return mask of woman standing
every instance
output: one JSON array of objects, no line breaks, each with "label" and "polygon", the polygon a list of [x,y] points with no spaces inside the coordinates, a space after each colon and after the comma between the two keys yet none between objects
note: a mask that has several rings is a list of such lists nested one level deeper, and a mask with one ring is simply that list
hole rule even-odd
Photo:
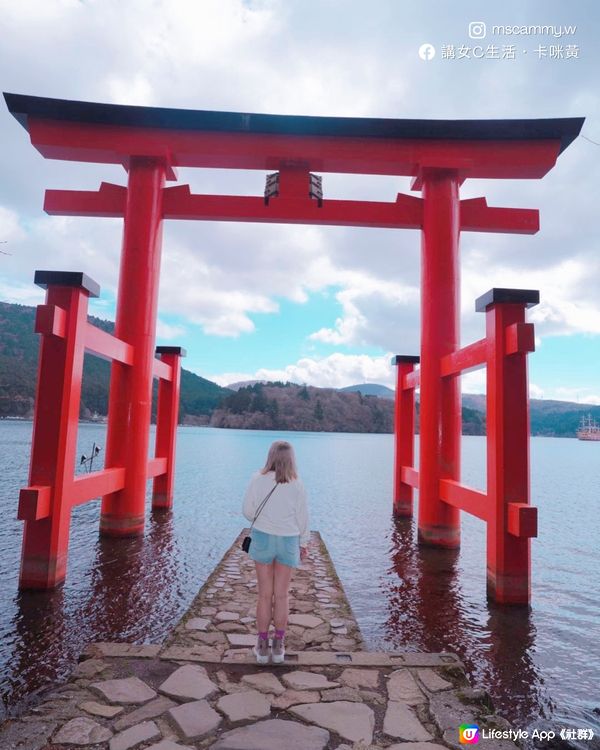
[{"label": "woman standing", "polygon": [[305,488],[298,477],[294,452],[291,444],[285,441],[276,441],[270,447],[265,466],[252,477],[244,498],[243,509],[244,516],[254,523],[251,534],[252,539],[249,555],[255,561],[258,585],[257,619],[258,639],[254,651],[259,665],[269,662],[269,645],[268,630],[273,619],[275,630],[270,653],[273,663],[283,663],[285,654],[284,640],[289,611],[289,586],[294,570],[307,555],[307,547],[310,536]]}]

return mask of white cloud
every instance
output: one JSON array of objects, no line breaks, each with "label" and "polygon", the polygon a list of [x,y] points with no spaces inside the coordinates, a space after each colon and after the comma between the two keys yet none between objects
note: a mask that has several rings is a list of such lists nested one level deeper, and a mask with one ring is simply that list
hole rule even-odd
[{"label": "white cloud", "polygon": [[40,26],[53,23],[62,23],[68,14],[76,10],[80,4],[77,0],[55,0],[49,3],[44,0],[24,0],[18,3],[14,3],[9,0],[1,0],[0,5],[5,23],[13,23],[17,29],[22,28],[21,24],[29,23]]},{"label": "white cloud", "polygon": [[575,387],[567,387],[561,386],[549,388],[542,388],[532,385],[530,388],[530,397],[548,400],[568,401],[581,404],[600,405],[600,393],[589,388],[583,387],[579,388]]},{"label": "white cloud", "polygon": [[481,394],[486,392],[486,370],[483,368],[461,375],[461,391],[464,393]]},{"label": "white cloud", "polygon": [[258,284],[246,284],[238,286],[226,267],[220,267],[215,258],[212,263],[206,262],[200,254],[190,253],[187,247],[176,240],[170,243],[164,257],[159,300],[161,310],[186,317],[191,323],[201,326],[206,333],[219,336],[236,337],[244,333],[251,333],[255,327],[248,313],[275,313],[278,309],[277,303],[261,290]]},{"label": "white cloud", "polygon": [[[19,217],[17,212],[6,207],[0,205],[0,242],[8,244],[12,242],[21,240],[27,235],[19,222]],[[9,252],[11,248],[2,248],[4,252]]]},{"label": "white cloud", "polygon": [[552,261],[545,265],[530,269],[525,273],[520,268],[489,260],[485,264],[482,257],[466,257],[462,296],[463,306],[463,318],[471,328],[477,327],[483,335],[483,315],[473,313],[473,300],[492,286],[536,289],[540,290],[540,304],[529,311],[528,319],[535,324],[537,337],[577,333],[600,333],[600,307],[598,300],[581,294],[582,287],[586,285],[591,275],[597,279],[600,275],[600,262],[588,263],[583,258],[569,257]]},{"label": "white cloud", "polygon": [[32,284],[23,284],[0,278],[0,299],[4,302],[33,306],[43,303],[44,298],[44,292],[40,289]]},{"label": "white cloud", "polygon": [[220,384],[225,385],[242,380],[255,380],[288,381],[323,387],[337,388],[359,383],[374,382],[394,387],[395,369],[390,365],[391,354],[386,354],[380,357],[372,357],[365,355],[349,355],[335,353],[320,359],[305,357],[280,369],[262,368],[253,373],[231,372],[204,376]]},{"label": "white cloud", "polygon": [[171,341],[179,338],[183,336],[187,333],[186,329],[180,325],[175,325],[167,323],[159,318],[157,321],[157,325],[156,336],[158,341],[165,340]]},{"label": "white cloud", "polygon": [[[419,306],[419,294],[418,289],[401,284],[354,273],[340,275],[339,280],[346,287],[335,295],[342,307],[343,315],[337,319],[333,329],[323,328],[311,334],[310,339],[336,345],[342,344],[355,345],[379,345],[390,349],[395,342],[402,341],[402,353],[410,353],[418,350],[418,326],[416,322]],[[397,321],[401,321],[405,324],[399,330]]]},{"label": "white cloud", "polygon": [[110,100],[116,103],[143,106],[151,106],[155,104],[155,95],[154,90],[149,80],[143,75],[138,74],[126,80],[119,77],[110,77],[106,83]]},{"label": "white cloud", "polygon": [[533,383],[529,383],[529,394],[530,398],[540,399],[544,397],[544,390],[540,387]]}]

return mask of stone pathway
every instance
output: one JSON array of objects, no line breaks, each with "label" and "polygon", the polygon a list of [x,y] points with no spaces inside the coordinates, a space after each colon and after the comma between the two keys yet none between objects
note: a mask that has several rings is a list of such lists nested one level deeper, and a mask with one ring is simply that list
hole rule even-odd
[{"label": "stone pathway", "polygon": [[[376,653],[365,651],[360,632],[320,535],[312,533],[309,559],[293,578],[286,660],[282,665],[257,666],[254,659],[256,587],[253,564],[240,549],[238,538],[204,585],[188,611],[164,645],[91,644],[67,684],[52,691],[29,715],[5,723],[0,729],[0,750],[64,750],[83,747],[91,750],[384,750],[439,750],[443,747],[459,748],[458,726],[464,722],[507,729],[505,721],[493,715],[486,693],[469,688],[460,663],[455,655],[400,652]],[[515,750],[511,742],[482,740],[479,744],[484,748]]]},{"label": "stone pathway", "polygon": [[[254,661],[251,650],[256,641],[255,611],[256,607],[256,582],[254,562],[240,549],[239,544],[234,544],[203,586],[190,608],[167,642],[165,653],[174,658],[198,658],[203,661]],[[316,651],[340,651],[351,652],[363,649],[362,636],[327,551],[319,535],[313,534],[310,546],[309,558],[294,574],[290,588],[290,614],[286,638],[286,649],[291,652]]]}]

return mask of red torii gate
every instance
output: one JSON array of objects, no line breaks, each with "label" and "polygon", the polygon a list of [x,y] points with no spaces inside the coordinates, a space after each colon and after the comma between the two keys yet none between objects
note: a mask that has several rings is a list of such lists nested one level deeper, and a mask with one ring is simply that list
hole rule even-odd
[{"label": "red torii gate", "polygon": [[[279,116],[112,105],[4,94],[9,110],[29,132],[32,144],[46,158],[124,165],[128,173],[127,187],[102,183],[98,192],[47,190],[44,209],[54,215],[124,217],[124,230],[114,337],[103,337],[86,327],[81,298],[89,296],[91,280],[43,273],[38,282],[48,287],[48,302],[38,314],[38,330],[43,333],[42,353],[63,342],[53,356],[77,363],[87,349],[113,359],[109,405],[106,468],[87,479],[86,490],[74,491],[68,454],[76,412],[63,386],[61,407],[48,410],[42,378],[38,384],[30,485],[21,492],[19,517],[26,520],[20,583],[23,588],[49,588],[61,582],[65,576],[70,506],[102,495],[101,533],[118,536],[143,534],[146,478],[164,477],[164,486],[157,493],[157,504],[170,506],[174,455],[173,402],[178,389],[171,386],[169,414],[160,456],[147,463],[151,384],[159,363],[153,359],[163,219],[273,222],[422,229],[422,335],[419,380],[421,389],[420,472],[396,458],[396,487],[420,485],[419,541],[448,548],[459,544],[458,510],[441,481],[459,481],[461,416],[459,379],[447,376],[448,361],[459,354],[459,231],[535,233],[539,227],[537,210],[488,208],[485,198],[459,200],[459,185],[467,178],[540,179],[580,131],[583,119],[445,121]],[[323,197],[315,172],[413,176],[412,189],[422,191],[422,198],[400,194],[391,202],[331,200]],[[264,196],[193,195],[187,186],[165,187],[165,181],[176,179],[176,167],[272,170]],[[528,568],[510,595],[492,585],[489,593],[500,601],[526,602],[529,597]],[[58,436],[56,451],[39,458],[35,442]],[[177,381],[175,361],[158,374],[168,383]],[[521,353],[523,331],[514,333]],[[62,466],[60,482],[55,476],[56,465]],[[454,374],[465,368],[455,362]],[[402,511],[397,494],[394,509]],[[498,506],[493,514],[510,512]]]}]

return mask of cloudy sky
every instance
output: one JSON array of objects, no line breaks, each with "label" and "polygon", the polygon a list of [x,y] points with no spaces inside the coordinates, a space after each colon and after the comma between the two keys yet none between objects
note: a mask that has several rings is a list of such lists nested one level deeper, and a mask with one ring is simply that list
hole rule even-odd
[{"label": "cloudy sky", "polygon": [[[529,118],[586,116],[583,134],[562,156],[544,181],[466,181],[462,197],[487,196],[490,205],[540,208],[542,229],[536,237],[469,233],[462,236],[462,342],[467,343],[483,336],[483,316],[473,313],[474,299],[492,286],[539,288],[543,302],[530,313],[539,339],[530,370],[532,396],[600,403],[600,254],[598,246],[598,187],[600,183],[599,6],[596,0],[508,0],[484,2],[427,0],[157,0],[0,0],[0,73],[3,91],[62,98],[141,105],[270,113],[406,118]],[[368,381],[392,384],[390,354],[419,352],[419,233],[411,230],[379,230],[169,221],[165,226],[158,343],[184,344],[188,351],[187,368],[222,383],[259,376],[333,387]],[[126,173],[117,166],[81,165],[45,160],[29,145],[27,134],[5,110],[0,113],[0,251],[0,300],[36,305],[43,297],[32,283],[35,268],[83,270],[100,283],[103,296],[92,305],[95,315],[113,317],[121,236],[121,220],[47,217],[42,210],[44,188],[96,189],[102,179],[125,185]],[[393,201],[397,192],[409,192],[409,179],[326,174],[323,181],[326,197]],[[180,180],[197,192],[260,195],[264,187],[264,172],[180,170]],[[492,33],[492,25],[551,25],[557,34],[501,35]],[[464,377],[463,390],[483,392],[483,372]],[[459,57],[459,48],[482,46],[487,58]],[[486,23],[486,39],[469,38],[470,22]],[[423,61],[417,53],[422,44],[434,45],[435,58]]]}]

